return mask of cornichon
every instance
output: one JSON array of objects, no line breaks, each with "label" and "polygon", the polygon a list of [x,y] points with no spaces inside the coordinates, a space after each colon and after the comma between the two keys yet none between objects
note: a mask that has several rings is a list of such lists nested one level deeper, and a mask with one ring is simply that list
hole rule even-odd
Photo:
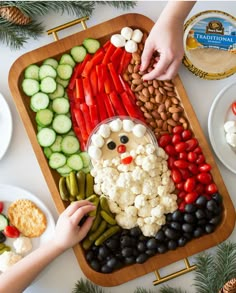
[{"label": "cornichon", "polygon": [[102,218],[100,212],[100,207],[98,207],[97,210],[96,216],[91,227],[90,231],[92,232],[96,231],[101,222]]},{"label": "cornichon", "polygon": [[109,224],[112,225],[116,225],[116,220],[110,215],[105,211],[103,209],[100,213],[102,218]]},{"label": "cornichon", "polygon": [[101,195],[100,197],[100,201],[101,209],[105,211],[109,214],[112,215],[112,214],[109,207],[107,199],[104,195]]},{"label": "cornichon", "polygon": [[86,176],[86,187],[85,196],[88,197],[94,193],[94,180],[93,176],[89,173],[87,173]]},{"label": "cornichon", "polygon": [[77,179],[75,173],[76,172],[71,171],[73,172],[70,172],[69,176],[70,180],[69,178],[70,184],[70,194],[75,197],[76,196],[77,196],[79,192],[78,188]]},{"label": "cornichon", "polygon": [[81,171],[77,172],[78,190],[79,188],[78,196],[82,199],[86,198],[85,197],[85,173],[82,171]]},{"label": "cornichon", "polygon": [[87,199],[87,200],[93,203],[96,207],[96,209],[88,213],[89,216],[93,216],[95,217],[97,213],[97,208],[99,204],[99,197],[96,195],[94,194],[89,197],[85,199]]},{"label": "cornichon", "polygon": [[88,250],[91,246],[93,244],[93,240],[92,242],[89,238],[85,238],[82,243],[82,247],[86,250]]},{"label": "cornichon", "polygon": [[98,237],[96,241],[95,240],[95,245],[98,246],[100,245],[109,238],[121,230],[121,228],[117,225],[111,227]]},{"label": "cornichon", "polygon": [[63,200],[68,201],[70,196],[70,195],[67,189],[66,184],[66,177],[60,177],[59,184],[59,192],[62,199]]},{"label": "cornichon", "polygon": [[93,242],[97,239],[98,239],[100,235],[104,232],[107,226],[107,222],[104,220],[102,220],[102,221],[98,228],[95,232],[90,235],[89,236],[89,240]]}]

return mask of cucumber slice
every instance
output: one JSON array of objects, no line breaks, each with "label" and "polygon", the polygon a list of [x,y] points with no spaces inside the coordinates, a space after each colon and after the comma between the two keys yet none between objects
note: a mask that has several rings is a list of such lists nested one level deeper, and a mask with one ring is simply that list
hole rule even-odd
[{"label": "cucumber slice", "polygon": [[43,110],[39,110],[36,114],[36,117],[35,117],[37,124],[43,127],[50,125],[52,123],[53,117],[54,115],[52,111],[48,109],[41,109]]},{"label": "cucumber slice", "polygon": [[59,62],[59,64],[68,64],[72,66],[73,67],[74,67],[76,63],[75,62],[71,56],[70,54],[63,54],[61,57],[61,58]]},{"label": "cucumber slice", "polygon": [[60,64],[59,66],[58,64],[57,71],[58,75],[61,79],[66,80],[70,79],[71,76],[73,72],[73,67],[71,65],[67,64]]},{"label": "cucumber slice", "polygon": [[63,153],[55,152],[54,154],[53,152],[49,158],[49,165],[52,169],[56,169],[65,165],[66,163],[66,159],[65,155],[61,154]]},{"label": "cucumber slice", "polygon": [[57,83],[56,89],[53,93],[49,94],[49,96],[52,100],[60,97],[63,97],[65,92],[64,88],[61,84]]},{"label": "cucumber slice", "polygon": [[56,69],[58,65],[58,61],[56,59],[52,58],[46,58],[48,59],[44,60],[43,64],[51,65],[54,69]]},{"label": "cucumber slice", "polygon": [[79,154],[72,154],[72,155],[68,157],[67,161],[67,165],[72,169],[76,171],[78,171],[82,169],[83,167],[83,162]]},{"label": "cucumber slice", "polygon": [[83,61],[87,53],[87,49],[86,51],[85,47],[81,46],[76,46],[72,48],[70,52],[73,58],[77,63],[78,61],[78,63]]},{"label": "cucumber slice", "polygon": [[45,109],[48,107],[50,101],[48,95],[44,93],[40,92],[38,92],[31,97],[30,102],[30,106],[33,111],[36,112],[40,110]]},{"label": "cucumber slice", "polygon": [[94,54],[100,47],[100,42],[98,40],[91,38],[86,38],[85,40],[84,38],[83,45],[86,49],[88,52],[89,53]]},{"label": "cucumber slice", "polygon": [[41,91],[45,93],[52,93],[56,90],[57,86],[57,84],[55,80],[53,79],[55,78],[49,77],[45,77],[41,82],[40,87]]},{"label": "cucumber slice", "polygon": [[52,126],[55,131],[59,134],[64,134],[71,130],[72,124],[71,119],[64,114],[59,114],[53,119]]},{"label": "cucumber slice", "polygon": [[82,152],[78,155],[80,155],[83,162],[83,168],[86,168],[90,166],[90,158],[87,152]]},{"label": "cucumber slice", "polygon": [[49,159],[49,158],[53,152],[52,151],[50,147],[44,147],[43,151],[44,151],[45,156]]},{"label": "cucumber slice", "polygon": [[49,77],[56,78],[57,74],[57,73],[56,69],[51,66],[52,65],[45,64],[43,65],[41,65],[39,69],[39,76],[40,80],[44,79],[45,77]]},{"label": "cucumber slice", "polygon": [[65,175],[69,174],[72,170],[66,163],[64,166],[57,168],[57,172],[61,174],[61,175]]},{"label": "cucumber slice", "polygon": [[38,81],[34,79],[27,78],[23,80],[22,84],[22,88],[24,92],[27,96],[32,96],[38,92],[39,92],[40,88],[39,83]]},{"label": "cucumber slice", "polygon": [[78,140],[75,136],[67,135],[62,140],[61,144],[62,152],[68,155],[74,154],[75,153],[79,151],[80,147],[79,141]]},{"label": "cucumber slice", "polygon": [[52,152],[61,152],[62,148],[61,149],[62,136],[58,135],[57,134],[55,142],[51,145],[50,150],[51,148]]},{"label": "cucumber slice", "polygon": [[61,85],[65,88],[68,86],[69,82],[69,80],[63,80],[59,77],[57,75],[56,80],[56,82]]},{"label": "cucumber slice", "polygon": [[52,104],[52,108],[55,113],[60,114],[65,114],[69,112],[70,107],[69,100],[65,98],[55,98],[57,99],[53,100]]},{"label": "cucumber slice", "polygon": [[82,171],[86,174],[90,173],[91,169],[89,165],[88,167],[82,168]]},{"label": "cucumber slice", "polygon": [[32,79],[39,80],[39,66],[35,64],[31,64],[33,65],[29,65],[25,70],[25,74],[24,72],[25,79],[26,78]]},{"label": "cucumber slice", "polygon": [[6,228],[5,227],[9,225],[9,221],[7,217],[5,215],[1,214],[0,215],[0,231],[2,231]]},{"label": "cucumber slice", "polygon": [[48,147],[52,145],[55,141],[56,137],[56,134],[54,130],[50,128],[45,127],[40,130],[37,135],[38,143],[39,141],[40,146],[44,147]]}]

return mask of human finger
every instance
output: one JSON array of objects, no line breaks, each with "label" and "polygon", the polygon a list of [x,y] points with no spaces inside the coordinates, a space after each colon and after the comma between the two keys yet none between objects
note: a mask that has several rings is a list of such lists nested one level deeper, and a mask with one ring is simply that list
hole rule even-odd
[{"label": "human finger", "polygon": [[144,74],[142,77],[143,80],[151,80],[156,78],[163,74],[167,69],[169,66],[171,62],[171,60],[165,56],[161,56],[159,60],[155,65],[153,69],[148,73]]},{"label": "human finger", "polygon": [[73,202],[64,210],[62,214],[69,216],[70,216],[77,210],[81,207],[85,206],[86,205],[93,205],[92,203],[86,200],[81,200],[79,201]]},{"label": "human finger", "polygon": [[71,215],[71,219],[76,225],[79,224],[83,217],[87,215],[90,212],[96,209],[96,206],[92,205],[85,205],[87,206],[83,206],[78,209]]},{"label": "human finger", "polygon": [[80,237],[80,241],[86,236],[90,229],[92,225],[94,218],[95,217],[88,217],[81,227],[80,226],[79,233]]},{"label": "human finger", "polygon": [[163,74],[158,76],[158,80],[170,80],[176,76],[177,75],[180,62],[176,60],[172,63],[170,65],[167,69]]},{"label": "human finger", "polygon": [[145,44],[147,45],[145,45],[141,56],[141,60],[140,71],[142,71],[146,70],[149,64],[153,54],[155,50],[152,46],[148,45],[148,43]]}]

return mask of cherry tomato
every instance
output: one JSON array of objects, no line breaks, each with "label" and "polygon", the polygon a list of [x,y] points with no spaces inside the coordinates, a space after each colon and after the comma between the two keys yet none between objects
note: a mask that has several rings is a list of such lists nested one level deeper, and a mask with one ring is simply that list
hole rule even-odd
[{"label": "cherry tomato", "polygon": [[217,192],[218,190],[218,189],[215,183],[212,183],[206,186],[206,193],[211,195]]},{"label": "cherry tomato", "polygon": [[184,191],[180,191],[178,194],[178,198],[183,199],[185,198],[186,194],[186,192]]},{"label": "cherry tomato", "polygon": [[176,156],[177,154],[176,150],[175,150],[174,146],[170,145],[168,145],[164,148],[166,152],[169,156]]},{"label": "cherry tomato", "polygon": [[209,172],[211,169],[211,165],[210,165],[206,163],[199,166],[199,171],[202,172]]},{"label": "cherry tomato", "polygon": [[192,191],[192,192],[187,193],[185,197],[185,202],[188,204],[192,203],[197,199],[198,195],[196,191]]},{"label": "cherry tomato", "polygon": [[198,156],[195,152],[192,151],[188,153],[187,157],[188,161],[193,163],[194,162],[195,162]]},{"label": "cherry tomato", "polygon": [[183,160],[177,160],[174,162],[174,166],[178,168],[183,169],[187,168],[189,164],[187,161]]},{"label": "cherry tomato", "polygon": [[182,133],[182,137],[184,141],[185,141],[191,138],[192,137],[192,133],[191,130],[184,130]]},{"label": "cherry tomato", "polygon": [[194,177],[189,177],[191,178],[187,178],[184,184],[184,190],[189,193],[193,191],[194,190],[196,185],[196,181]]},{"label": "cherry tomato", "polygon": [[174,127],[172,131],[173,131],[174,134],[181,134],[184,130],[183,126],[182,125],[178,125]]},{"label": "cherry tomato", "polygon": [[[183,191],[184,191],[184,183],[182,180],[181,182],[180,182],[175,185],[178,190]],[[186,192],[184,192],[184,193],[185,193]]]},{"label": "cherry tomato", "polygon": [[192,163],[189,163],[188,168],[191,173],[195,175],[199,173],[199,170],[196,164]]},{"label": "cherry tomato", "polygon": [[205,162],[205,158],[203,154],[199,154],[197,160],[196,158],[196,163],[199,165],[204,163]]},{"label": "cherry tomato", "polygon": [[182,141],[181,135],[179,134],[174,134],[172,137],[172,144],[176,145],[178,143]]},{"label": "cherry tomato", "polygon": [[186,202],[184,201],[183,201],[179,204],[178,209],[183,212],[185,211]]},{"label": "cherry tomato", "polygon": [[4,203],[0,201],[0,212],[1,214],[4,208]]},{"label": "cherry tomato", "polygon": [[174,167],[174,163],[175,159],[171,156],[169,156],[167,161],[168,163],[168,167],[169,169],[173,169]]},{"label": "cherry tomato", "polygon": [[172,139],[170,135],[168,134],[164,134],[159,138],[158,142],[159,146],[163,148],[167,146],[171,141]]},{"label": "cherry tomato", "polygon": [[189,151],[192,151],[197,147],[198,143],[197,139],[196,138],[192,138],[188,140],[186,140],[186,142],[188,145],[187,149],[185,150]]},{"label": "cherry tomato", "polygon": [[201,183],[206,185],[211,183],[212,182],[212,178],[211,174],[207,172],[204,172],[197,175],[197,180]]},{"label": "cherry tomato", "polygon": [[199,195],[203,195],[201,194],[203,193],[205,189],[203,184],[199,183],[197,183],[195,189],[194,189]]},{"label": "cherry tomato", "polygon": [[131,163],[133,159],[133,157],[132,156],[128,156],[126,157],[122,159],[121,158],[121,163],[127,165]]},{"label": "cherry tomato", "polygon": [[174,183],[180,183],[182,180],[182,176],[179,170],[175,169],[174,168],[171,172],[171,176]]},{"label": "cherry tomato", "polygon": [[122,153],[126,152],[126,146],[122,144],[117,147],[117,151],[118,153]]},{"label": "cherry tomato", "polygon": [[20,236],[20,232],[19,231],[16,227],[8,225],[8,226],[5,227],[4,232],[5,236],[9,237],[10,238],[16,238]]},{"label": "cherry tomato", "polygon": [[200,146],[198,146],[192,151],[198,154],[202,154],[202,150]]},{"label": "cherry tomato", "polygon": [[186,168],[184,169],[179,169],[179,170],[181,174],[183,179],[185,180],[189,178],[190,177],[191,177],[190,171]]},{"label": "cherry tomato", "polygon": [[235,116],[236,114],[236,102],[233,102],[231,106],[232,110]]},{"label": "cherry tomato", "polygon": [[180,152],[178,158],[182,160],[187,160],[188,154],[185,152]]},{"label": "cherry tomato", "polygon": [[181,152],[185,151],[188,147],[188,144],[184,142],[180,142],[176,144],[175,147],[176,152],[180,153]]}]

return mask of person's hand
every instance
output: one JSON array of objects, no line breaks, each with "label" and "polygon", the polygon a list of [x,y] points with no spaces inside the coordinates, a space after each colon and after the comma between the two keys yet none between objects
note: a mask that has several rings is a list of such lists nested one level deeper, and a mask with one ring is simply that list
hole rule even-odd
[{"label": "person's hand", "polygon": [[54,242],[60,249],[65,250],[75,245],[81,241],[85,237],[89,230],[92,224],[94,218],[89,216],[81,226],[79,225],[81,221],[89,212],[93,211],[96,207],[90,202],[85,200],[75,202],[71,203],[61,214],[58,219],[56,226],[55,233],[53,240]]},{"label": "person's hand", "polygon": [[[148,73],[143,75],[143,80],[150,80],[155,79],[164,80],[170,80],[177,74],[179,66],[182,60],[184,52],[183,45],[183,21],[174,18],[168,19],[159,18],[159,19],[154,26],[151,31],[145,43],[144,49],[141,58],[141,64],[140,71],[148,70]],[[155,51],[159,54],[151,71],[149,68],[150,61]]]}]

